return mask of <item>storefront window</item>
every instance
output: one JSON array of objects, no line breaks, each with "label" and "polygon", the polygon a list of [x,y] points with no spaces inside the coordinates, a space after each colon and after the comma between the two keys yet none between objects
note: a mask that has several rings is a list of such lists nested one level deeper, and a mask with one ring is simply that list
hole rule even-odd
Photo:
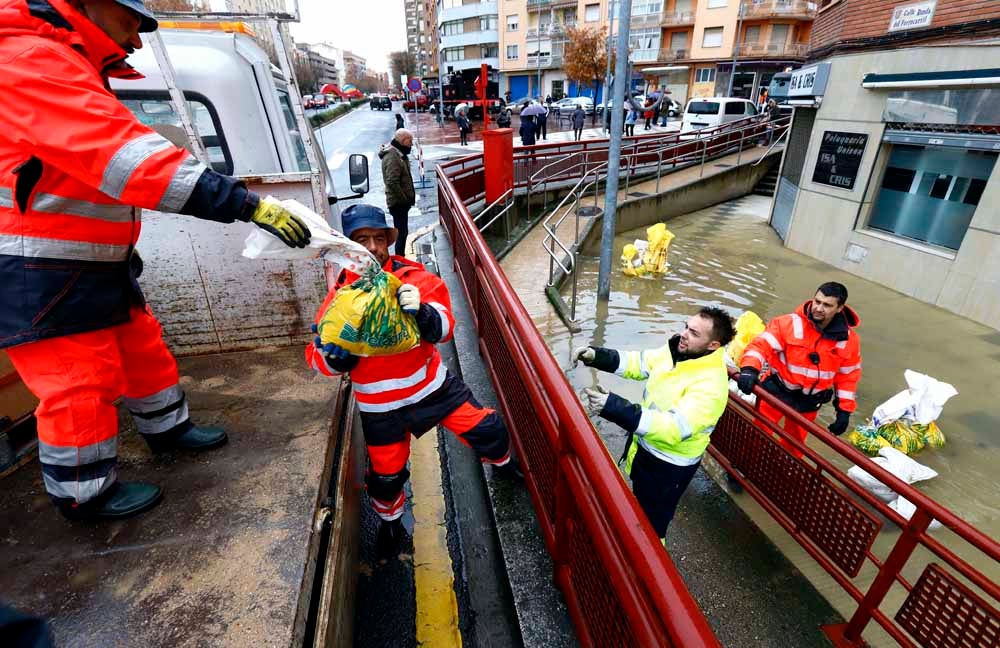
[{"label": "storefront window", "polygon": [[987,151],[981,151],[893,144],[869,223],[868,227],[930,244],[958,250],[982,196],[998,155]]}]

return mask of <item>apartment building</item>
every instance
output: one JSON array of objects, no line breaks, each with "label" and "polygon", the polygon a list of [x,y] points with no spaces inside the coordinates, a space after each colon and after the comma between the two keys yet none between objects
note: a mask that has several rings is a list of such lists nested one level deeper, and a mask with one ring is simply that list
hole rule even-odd
[{"label": "apartment building", "polygon": [[[456,71],[478,67],[483,63],[499,69],[498,1],[482,2],[471,0],[437,0],[436,17],[439,36],[439,63],[445,72]],[[506,0],[498,0],[506,4]]]},{"label": "apartment building", "polygon": [[[405,0],[405,13],[407,37],[407,48],[415,63],[417,75],[421,77],[436,77],[438,73],[438,40],[436,31],[437,23],[437,0]],[[397,78],[393,83],[399,83]]]},{"label": "apartment building", "polygon": [[317,51],[313,51],[312,46],[305,44],[297,45],[296,51],[296,55],[306,62],[312,72],[316,87],[321,89],[324,84],[340,84],[341,80],[337,66],[336,61],[323,55]]},{"label": "apartment building", "polygon": [[981,0],[822,0],[814,23],[806,65],[793,73],[789,100],[796,106],[771,215],[771,225],[791,249],[1000,330],[1000,127],[1000,3]]}]

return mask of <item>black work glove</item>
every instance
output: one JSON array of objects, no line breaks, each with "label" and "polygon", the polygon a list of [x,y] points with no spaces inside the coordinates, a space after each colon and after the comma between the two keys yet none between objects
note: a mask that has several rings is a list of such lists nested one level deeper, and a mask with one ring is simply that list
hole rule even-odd
[{"label": "black work glove", "polygon": [[752,367],[742,367],[737,379],[737,384],[740,391],[748,396],[753,393],[753,389],[758,379],[760,371]]},{"label": "black work glove", "polygon": [[838,409],[835,421],[828,426],[828,430],[833,434],[839,436],[847,430],[850,420],[850,413],[842,410]]}]

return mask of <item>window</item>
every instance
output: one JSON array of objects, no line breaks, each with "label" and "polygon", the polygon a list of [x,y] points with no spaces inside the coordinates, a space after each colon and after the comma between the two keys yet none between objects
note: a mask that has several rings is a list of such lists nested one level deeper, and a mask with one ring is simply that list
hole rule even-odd
[{"label": "window", "polygon": [[481,16],[479,20],[480,23],[479,26],[480,31],[497,30],[497,15],[488,15],[486,16]]},{"label": "window", "polygon": [[508,15],[506,21],[506,32],[514,32],[518,31],[519,25],[519,16],[516,14],[512,15]]},{"label": "window", "polygon": [[719,111],[720,105],[718,102],[701,101],[691,101],[688,106],[686,112],[690,114],[709,115],[717,115]]},{"label": "window", "polygon": [[[188,92],[189,99],[188,104],[196,130],[204,145],[212,168],[217,172],[229,175],[233,174],[233,163],[214,109],[208,99],[200,96],[196,99],[189,98],[193,93]],[[145,125],[152,127],[165,125],[177,128],[179,132],[183,133],[179,115],[175,112],[169,95],[165,92],[122,92],[119,96],[120,101]],[[290,128],[294,129],[294,117]]]},{"label": "window", "polygon": [[688,32],[673,32],[670,36],[670,49],[676,52],[680,50],[686,50],[688,43]]},{"label": "window", "polygon": [[713,66],[708,68],[700,68],[696,70],[696,76],[695,83],[709,83],[715,81],[715,69]]},{"label": "window", "polygon": [[996,153],[964,149],[893,144],[890,149],[889,159],[884,172],[869,222],[870,228],[954,250],[958,249],[976,210],[998,157]]},{"label": "window", "polygon": [[459,61],[464,60],[464,47],[458,47],[456,48],[448,48],[444,49],[444,59],[446,62]]},{"label": "window", "polygon": [[499,45],[482,45],[481,48],[481,54],[480,54],[482,58],[498,58]]},{"label": "window", "polygon": [[721,47],[723,43],[723,27],[714,27],[710,28],[705,28],[703,36],[703,47],[708,48]]},{"label": "window", "polygon": [[658,14],[662,11],[663,5],[663,0],[638,0],[632,5],[631,12],[631,16],[640,16],[652,14]]},{"label": "window", "polygon": [[656,61],[660,43],[660,30],[658,26],[654,28],[648,28],[631,30],[629,40],[629,45],[631,52],[632,61],[639,62]]},{"label": "window", "polygon": [[769,42],[771,47],[778,50],[782,49],[787,41],[789,32],[789,25],[785,24],[776,24],[771,26],[771,30]]},{"label": "window", "polygon": [[442,24],[442,35],[447,36],[460,34],[464,33],[464,26],[463,21],[450,21]]},{"label": "window", "polygon": [[506,45],[506,60],[515,60],[519,58],[518,45],[514,44],[515,45]]},{"label": "window", "polygon": [[709,9],[718,8],[723,8],[727,6],[727,0],[708,0],[707,6]]},{"label": "window", "polygon": [[727,102],[725,105],[724,114],[729,115],[743,115],[745,111],[745,104],[742,102]]},{"label": "window", "polygon": [[755,44],[759,42],[760,39],[761,27],[758,25],[747,27],[745,32],[743,41],[744,43]]},{"label": "window", "polygon": [[585,22],[595,22],[600,20],[600,4],[587,4],[585,7]]},{"label": "window", "polygon": [[463,0],[442,0],[442,8],[446,9],[451,8],[461,7],[463,3]]}]

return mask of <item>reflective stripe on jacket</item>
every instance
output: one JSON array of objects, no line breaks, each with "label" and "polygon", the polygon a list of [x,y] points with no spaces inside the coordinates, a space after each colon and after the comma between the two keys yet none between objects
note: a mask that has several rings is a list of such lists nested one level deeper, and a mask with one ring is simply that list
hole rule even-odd
[{"label": "reflective stripe on jacket", "polygon": [[[446,342],[452,338],[455,323],[447,288],[440,278],[425,270],[423,265],[397,256],[391,256],[384,268],[399,278],[402,283],[415,285],[420,290],[422,319],[418,314],[421,336],[419,345],[403,353],[386,356],[360,357],[349,371],[359,409],[364,412],[387,412],[417,403],[443,385],[447,372],[434,345],[439,342]],[[306,347],[306,363],[323,375],[331,376],[340,372],[330,366],[311,342]],[[350,285],[358,277],[352,273],[344,272],[317,312],[316,321],[317,325],[341,286]]]},{"label": "reflective stripe on jacket", "polygon": [[[809,317],[811,302],[806,302],[798,311],[772,319],[764,331],[747,346],[741,361],[742,365],[761,370],[765,361],[770,367],[770,373],[763,378],[764,387],[794,409],[804,412],[815,411],[834,398],[836,408],[848,412],[855,412],[857,386],[861,376],[860,338],[854,329],[861,323],[857,313],[847,305],[824,330],[819,329]],[[811,353],[817,353],[818,362],[814,363],[810,358]]]},{"label": "reflective stripe on jacket", "polygon": [[258,201],[239,181],[216,173],[143,124],[107,89],[107,77],[136,78],[140,76],[124,62],[126,52],[99,28],[62,0],[0,0],[0,281],[0,347],[109,326],[128,320],[130,305],[143,300],[129,262],[140,231],[139,208],[190,214],[223,222],[248,219]]},{"label": "reflective stripe on jacket", "polygon": [[[617,374],[629,379],[647,381],[641,407],[641,416],[635,432],[637,443],[659,459],[678,465],[692,465],[699,461],[710,441],[710,436],[728,401],[728,377],[724,359],[724,352],[721,348],[705,356],[675,363],[669,344],[652,350],[621,352]],[[626,470],[630,471],[636,449],[632,446],[627,457]]]}]

